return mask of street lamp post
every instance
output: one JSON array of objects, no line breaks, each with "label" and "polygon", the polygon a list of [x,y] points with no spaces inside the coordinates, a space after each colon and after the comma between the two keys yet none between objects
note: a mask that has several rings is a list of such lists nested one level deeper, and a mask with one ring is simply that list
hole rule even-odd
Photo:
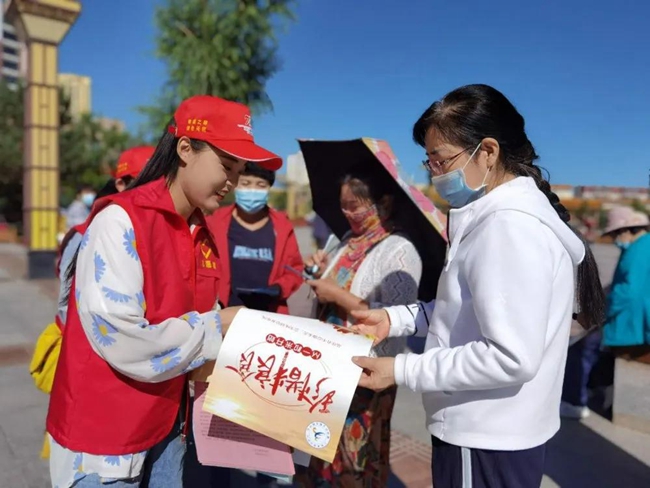
[{"label": "street lamp post", "polygon": [[9,0],[4,17],[15,25],[19,38],[25,43],[27,50],[26,87],[24,98],[23,193],[23,221],[25,241],[29,248],[28,261],[28,279],[54,277],[54,260],[56,255],[59,208],[59,92],[57,80],[58,66],[58,46],[80,14],[82,4],[75,0]]}]

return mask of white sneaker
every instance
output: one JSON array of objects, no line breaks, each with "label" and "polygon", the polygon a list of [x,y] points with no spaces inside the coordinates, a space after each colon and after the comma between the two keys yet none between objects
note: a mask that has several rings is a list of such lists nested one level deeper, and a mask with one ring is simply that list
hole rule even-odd
[{"label": "white sneaker", "polygon": [[578,420],[586,418],[590,415],[590,409],[586,406],[576,406],[564,401],[562,401],[560,405],[560,416],[564,418]]}]

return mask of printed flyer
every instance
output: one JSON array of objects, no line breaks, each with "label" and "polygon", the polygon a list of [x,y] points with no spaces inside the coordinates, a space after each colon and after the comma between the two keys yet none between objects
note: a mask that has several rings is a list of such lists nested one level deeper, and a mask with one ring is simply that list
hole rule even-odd
[{"label": "printed flyer", "polygon": [[193,428],[198,460],[202,465],[225,467],[246,470],[262,471],[283,479],[295,473],[294,460],[288,446],[261,434],[209,413],[202,411],[207,383],[196,383],[193,419]]},{"label": "printed flyer", "polygon": [[315,320],[244,309],[237,314],[227,333],[211,376],[203,409],[211,413],[329,462],[333,460],[348,411],[361,374],[361,369],[350,361],[353,356],[368,356],[373,338]]}]

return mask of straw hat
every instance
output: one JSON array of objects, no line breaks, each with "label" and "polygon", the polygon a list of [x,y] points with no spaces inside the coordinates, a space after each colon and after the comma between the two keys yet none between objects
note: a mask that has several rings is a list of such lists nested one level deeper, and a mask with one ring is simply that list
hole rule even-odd
[{"label": "straw hat", "polygon": [[650,225],[650,221],[647,215],[640,212],[635,212],[631,207],[614,207],[609,212],[607,225],[603,233],[605,235],[621,229],[637,227],[644,227]]}]

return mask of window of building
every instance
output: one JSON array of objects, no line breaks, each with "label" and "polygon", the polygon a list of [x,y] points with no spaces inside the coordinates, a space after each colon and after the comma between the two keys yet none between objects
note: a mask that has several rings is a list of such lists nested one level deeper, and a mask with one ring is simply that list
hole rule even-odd
[{"label": "window of building", "polygon": [[11,70],[18,70],[18,63],[13,61],[8,60],[4,60],[3,62],[3,66]]},{"label": "window of building", "polygon": [[7,46],[3,46],[3,53],[5,54],[17,56],[18,54],[18,53],[17,49]]},{"label": "window of building", "polygon": [[6,82],[9,87],[13,88],[17,85],[18,81],[16,77],[8,75],[2,75],[2,80]]},{"label": "window of building", "polygon": [[6,31],[4,31],[4,37],[7,39],[16,41],[18,40],[16,35],[13,33]]}]

